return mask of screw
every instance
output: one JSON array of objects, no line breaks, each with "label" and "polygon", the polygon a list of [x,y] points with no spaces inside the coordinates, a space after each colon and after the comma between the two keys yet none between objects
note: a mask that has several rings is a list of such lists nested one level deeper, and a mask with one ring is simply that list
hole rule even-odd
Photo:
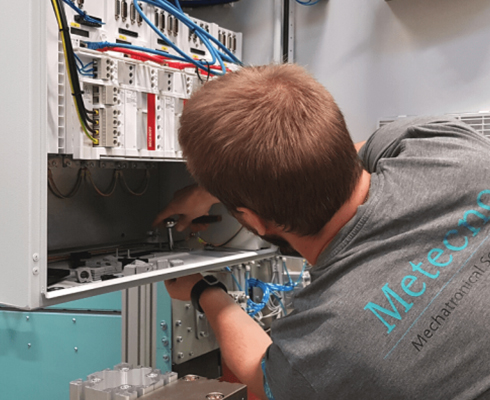
[{"label": "screw", "polygon": [[38,262],[39,260],[39,255],[38,253],[34,253],[32,257],[35,262]]},{"label": "screw", "polygon": [[163,355],[163,357],[162,357],[164,361],[169,361],[169,359],[170,359],[168,355]]},{"label": "screw", "polygon": [[29,321],[30,317],[28,316],[26,316],[26,321]]},{"label": "screw", "polygon": [[187,327],[187,332],[190,333],[192,332],[192,328],[191,327]]},{"label": "screw", "polygon": [[169,342],[167,338],[162,338],[162,342],[163,346],[167,347],[169,344]]},{"label": "screw", "polygon": [[78,347],[74,347],[75,352],[78,352]]},{"label": "screw", "polygon": [[177,336],[176,340],[178,343],[182,343],[183,341],[183,340],[182,336]]},{"label": "screw", "polygon": [[190,351],[189,354],[190,358],[191,357],[194,355],[193,351]]},{"label": "screw", "polygon": [[189,310],[191,306],[190,304],[186,304],[185,306],[186,310]]},{"label": "screw", "polygon": [[76,323],[76,319],[74,318],[72,319],[73,323]]},{"label": "screw", "polygon": [[166,321],[161,321],[160,325],[162,330],[164,331],[167,330],[167,326],[168,328]]},{"label": "screw", "polygon": [[181,320],[177,320],[175,323],[176,327],[180,327],[182,325],[182,321]]},{"label": "screw", "polygon": [[199,333],[201,337],[205,337],[206,336],[206,332],[204,331],[202,331]]},{"label": "screw", "polygon": [[28,343],[28,348],[31,348],[32,344],[31,346],[31,343]]},{"label": "screw", "polygon": [[184,354],[181,352],[180,351],[177,355],[179,359],[183,359],[184,358]]}]

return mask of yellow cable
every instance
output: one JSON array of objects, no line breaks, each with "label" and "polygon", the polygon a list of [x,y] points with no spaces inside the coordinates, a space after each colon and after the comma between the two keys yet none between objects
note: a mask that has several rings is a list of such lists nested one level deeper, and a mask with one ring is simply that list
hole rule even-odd
[{"label": "yellow cable", "polygon": [[[95,144],[99,144],[99,140],[95,138],[89,133],[81,116],[81,114],[76,101],[74,98],[74,103],[78,118],[83,131],[88,138]],[[63,34],[60,35],[62,41],[64,53],[65,62],[65,66],[68,74],[68,78],[70,85],[72,95],[74,92],[73,82],[72,81],[70,72],[66,46],[65,39]],[[55,1],[51,0],[53,6],[60,31],[64,30],[63,29],[59,9]]]}]

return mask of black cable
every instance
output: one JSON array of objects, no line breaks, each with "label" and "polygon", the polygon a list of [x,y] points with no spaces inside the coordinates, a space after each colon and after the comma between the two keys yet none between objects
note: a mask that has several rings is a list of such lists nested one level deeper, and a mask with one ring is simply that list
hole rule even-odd
[{"label": "black cable", "polygon": [[93,134],[97,133],[88,123],[94,124],[94,120],[88,117],[82,95],[77,69],[73,48],[64,6],[62,0],[52,0],[56,2],[59,12],[61,27],[60,32],[64,37],[65,44],[67,55],[66,59],[69,64],[69,72],[73,87],[73,95],[77,104],[81,116],[88,130]]},{"label": "black cable", "polygon": [[199,69],[199,68],[196,67],[196,73],[198,78],[201,83],[205,83],[209,81],[210,73],[210,65],[208,61],[203,59],[202,59],[199,61],[206,63],[207,69],[207,79],[204,81],[201,76]]},{"label": "black cable", "polygon": [[284,0],[284,4],[283,11],[284,9],[283,20],[283,33],[282,37],[283,63],[287,63],[288,59],[289,47],[289,22],[290,4],[289,0]]}]

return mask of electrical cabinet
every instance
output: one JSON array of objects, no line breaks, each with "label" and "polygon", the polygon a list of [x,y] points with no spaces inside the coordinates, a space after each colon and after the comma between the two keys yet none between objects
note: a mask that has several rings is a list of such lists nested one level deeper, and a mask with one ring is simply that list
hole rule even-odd
[{"label": "electrical cabinet", "polygon": [[[65,60],[65,51],[51,2],[20,0],[14,4],[6,3],[0,16],[1,31],[5,33],[4,52],[13,56],[2,65],[0,103],[4,142],[0,148],[0,184],[2,188],[0,247],[2,251],[0,304],[28,310],[207,270],[212,270],[275,257],[275,249],[244,231],[235,236],[239,226],[223,209],[215,211],[223,216],[223,222],[207,234],[219,244],[234,236],[229,248],[217,247],[210,249],[176,234],[176,250],[169,251],[167,231],[152,228],[152,220],[171,198],[174,191],[192,182],[186,171],[177,139],[179,118],[187,98],[209,78],[209,70],[199,73],[193,65],[186,67],[174,62],[159,63],[157,58],[139,58],[133,54],[105,49],[98,51],[91,47],[91,43],[111,43],[141,47],[174,56],[178,55],[171,43],[181,48],[194,59],[209,63],[214,55],[195,32],[166,13],[144,2],[137,3],[145,15],[166,37],[167,41],[149,27],[133,1],[91,0],[76,3],[97,23],[87,23],[71,9],[65,6],[84,104],[90,115],[92,131],[87,134],[81,127]],[[221,44],[222,51],[241,59],[243,38],[240,32],[193,17],[188,17],[202,29],[213,34]],[[226,69],[237,68],[232,63],[226,62]],[[23,11],[20,23],[19,10]]]}]

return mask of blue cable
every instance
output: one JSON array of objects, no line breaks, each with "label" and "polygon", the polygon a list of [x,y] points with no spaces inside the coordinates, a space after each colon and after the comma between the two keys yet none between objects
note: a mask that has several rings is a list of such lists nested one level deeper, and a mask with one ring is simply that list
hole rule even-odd
[{"label": "blue cable", "polygon": [[84,42],[87,46],[87,48],[94,50],[99,50],[99,49],[115,47],[125,48],[133,50],[136,50],[153,54],[166,57],[174,60],[187,62],[188,61],[178,56],[174,56],[168,53],[161,51],[143,47],[132,45],[120,43],[114,43],[108,42],[102,41],[104,42]]},{"label": "blue cable", "polygon": [[229,267],[225,267],[226,270],[230,272],[233,279],[236,285],[240,291],[243,291],[241,286],[237,279],[230,268]]},{"label": "blue cable", "polygon": [[[224,46],[205,30],[196,24],[185,15],[165,0],[144,0],[151,4],[163,9],[173,15],[189,28],[193,32],[196,34],[206,47],[210,53],[213,59],[210,64],[215,64],[217,58],[221,65],[223,72],[225,67],[222,61],[223,55],[227,61],[234,62],[239,62],[239,60],[234,57],[232,53],[227,50]],[[206,38],[209,38],[213,40],[217,43],[224,49],[225,49],[234,60],[231,60],[227,57],[217,51]]]},{"label": "blue cable", "polygon": [[249,299],[247,302],[247,312],[253,317],[264,308],[269,300],[271,293],[277,298],[283,310],[285,315],[287,315],[287,311],[279,297],[273,292],[290,292],[295,289],[301,280],[307,265],[304,261],[300,275],[297,281],[293,283],[285,262],[283,262],[283,266],[290,281],[284,285],[271,283],[265,283],[255,278],[247,279],[246,275],[247,293],[248,291],[248,286],[253,287],[259,287],[263,292],[262,300],[259,304]]},{"label": "blue cable", "polygon": [[174,2],[176,6],[179,10],[179,11],[183,13],[183,11],[181,7],[180,2],[179,0],[174,0]]},{"label": "blue cable", "polygon": [[249,299],[247,302],[248,310],[249,315],[253,317],[260,311],[264,308],[269,300],[271,292],[268,284],[265,283],[259,280],[251,277],[248,281],[249,287],[257,287],[261,289],[263,293],[262,300],[259,304]]},{"label": "blue cable", "polygon": [[176,17],[184,23],[194,32],[199,32],[206,37],[210,39],[214,42],[226,52],[230,58],[235,60],[231,62],[241,63],[224,45],[211,35],[207,31],[196,24],[190,19],[180,10],[180,11],[173,6],[166,0],[149,0],[148,3],[152,4],[158,7],[162,8]]},{"label": "blue cable", "polygon": [[320,0],[313,1],[311,0],[308,1],[296,0],[299,4],[310,6],[317,4]]},{"label": "blue cable", "polygon": [[85,65],[83,63],[77,54],[74,54],[77,65],[77,69],[80,75],[85,76],[92,77],[93,79],[94,75],[94,68],[86,69],[89,67],[94,64],[94,61],[90,62]]},{"label": "blue cable", "polygon": [[[225,46],[205,30],[196,24],[177,8],[171,4],[166,0],[142,0],[149,4],[167,11],[187,26],[188,26],[191,31],[196,33],[196,34],[206,47],[214,60],[210,63],[215,64],[215,58],[217,58],[223,71],[225,71],[225,67],[221,60],[223,60],[234,63],[242,64]],[[221,53],[212,46],[208,39],[215,43],[219,47],[225,51],[226,55]],[[149,21],[147,21],[155,32],[159,33],[160,31]],[[135,2],[138,0],[132,0]]]},{"label": "blue cable", "polygon": [[[217,58],[223,71],[219,72],[208,68],[208,66],[199,61],[195,60],[183,52],[152,23],[144,13],[139,5],[137,0],[133,0],[136,9],[148,25],[179,54],[188,62],[203,70],[216,75],[222,75],[226,72],[226,68],[221,58],[216,56],[216,51],[210,51],[212,58],[210,64],[215,64]],[[166,4],[158,0],[141,0],[151,5],[161,8],[175,16],[182,15],[176,8],[172,9],[173,6],[169,7],[170,4]],[[204,39],[200,33],[196,33],[201,40]],[[189,25],[181,18],[177,18],[180,20],[187,25]]]},{"label": "blue cable", "polygon": [[[190,57],[181,50],[166,36],[152,23],[143,11],[139,5],[137,0],[133,0],[134,5],[136,9],[141,16],[145,21],[164,41],[182,57],[184,61],[189,62],[196,64],[195,60]],[[154,1],[150,0],[142,0],[145,2],[154,6],[158,6]]]},{"label": "blue cable", "polygon": [[63,0],[63,1],[82,17],[86,21],[90,23],[98,24],[102,25],[106,23],[99,20],[92,18],[79,8],[70,0]]}]

